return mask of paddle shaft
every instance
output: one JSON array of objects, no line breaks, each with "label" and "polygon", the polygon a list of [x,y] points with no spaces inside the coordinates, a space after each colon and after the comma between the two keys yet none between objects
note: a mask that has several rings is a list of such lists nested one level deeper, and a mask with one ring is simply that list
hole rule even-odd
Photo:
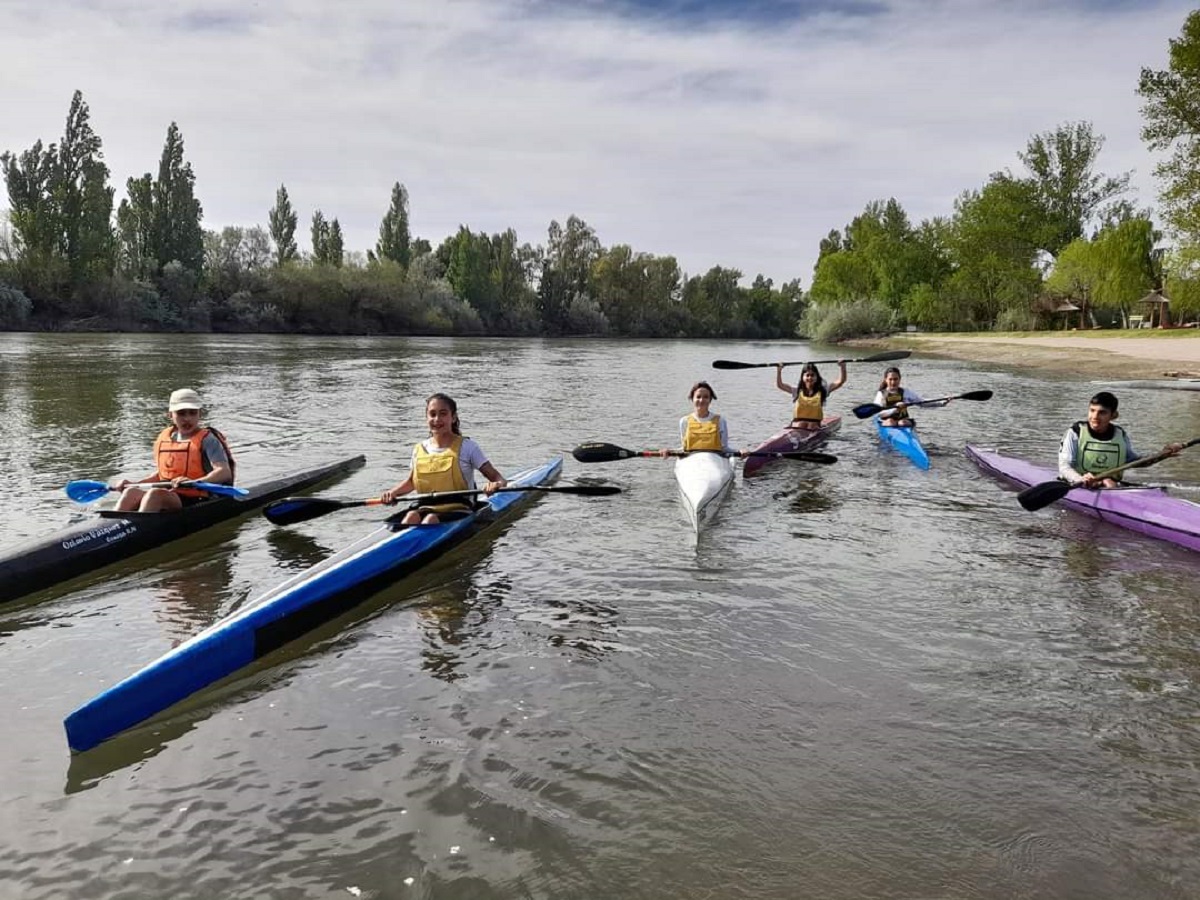
[{"label": "paddle shaft", "polygon": [[[994,391],[988,390],[979,390],[940,398],[924,400],[916,403],[905,404],[906,408],[929,406],[954,400],[986,401],[991,399]],[[861,420],[878,414],[887,419],[894,416],[898,413],[898,407],[885,408],[873,403],[859,405],[853,409],[853,414]]]},{"label": "paddle shaft", "polygon": [[609,462],[633,458],[657,458],[668,457],[681,458],[697,453],[710,453],[728,458],[751,457],[761,457],[829,464],[836,462],[837,458],[830,454],[802,451],[757,451],[705,450],[687,451],[674,449],[660,450],[631,450],[609,443],[594,442],[578,446],[571,452],[578,461],[586,463]]},{"label": "paddle shaft", "polygon": [[[344,509],[384,505],[382,498],[355,500],[341,500],[317,497],[289,497],[274,502],[264,507],[264,516],[275,525],[289,525],[311,520]],[[546,492],[592,496],[605,496],[621,493],[621,488],[614,486],[590,485],[528,485],[524,486],[509,486],[500,488],[495,492]],[[407,495],[397,498],[397,503],[404,502],[413,507],[450,503],[487,493],[486,489],[470,489],[470,490]]]},{"label": "paddle shaft", "polygon": [[712,364],[713,368],[731,370],[738,369],[765,368],[811,364],[815,365],[841,363],[870,363],[883,362],[904,359],[911,355],[911,351],[889,351],[866,357],[850,359],[835,359],[761,363],[748,363],[726,360],[715,360]]}]

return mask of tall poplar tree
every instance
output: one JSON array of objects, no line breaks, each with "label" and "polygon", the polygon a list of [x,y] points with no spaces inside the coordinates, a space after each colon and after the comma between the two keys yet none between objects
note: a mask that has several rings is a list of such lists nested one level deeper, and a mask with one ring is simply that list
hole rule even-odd
[{"label": "tall poplar tree", "polygon": [[389,259],[407,268],[411,260],[411,244],[409,222],[409,199],[407,189],[397,181],[392,188],[391,206],[381,222],[378,241],[376,247],[376,253],[379,259]]},{"label": "tall poplar tree", "polygon": [[194,196],[195,178],[190,163],[184,161],[184,141],[176,123],[172,122],[168,129],[160,162],[158,178],[154,185],[154,218],[153,223],[156,255],[160,268],[171,261],[177,261],[186,269],[198,274],[203,268],[204,253],[201,204]]},{"label": "tall poplar tree", "polygon": [[291,204],[286,187],[282,183],[277,192],[275,205],[269,213],[269,232],[275,247],[275,262],[277,266],[282,266],[296,258],[298,254],[295,233],[297,226],[297,216]]}]

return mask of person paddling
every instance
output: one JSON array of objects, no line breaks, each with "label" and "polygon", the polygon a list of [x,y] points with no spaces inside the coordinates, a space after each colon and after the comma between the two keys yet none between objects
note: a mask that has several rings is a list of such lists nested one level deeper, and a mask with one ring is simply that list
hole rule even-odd
[{"label": "person paddling", "polygon": [[[403,495],[414,491],[422,493],[474,490],[474,471],[478,470],[489,480],[484,489],[487,495],[508,484],[475,441],[462,435],[456,402],[445,393],[435,393],[426,400],[426,418],[430,437],[415,446],[412,453],[409,476],[380,495],[386,504],[396,503]],[[472,507],[466,502],[420,507],[407,513],[402,520],[403,525],[433,524],[458,518],[470,512]]]},{"label": "person paddling", "polygon": [[[926,402],[915,392],[901,385],[901,374],[898,367],[892,366],[886,370],[874,400],[875,405],[880,406],[887,410],[895,409],[895,415],[881,418],[881,425],[888,426],[914,427],[914,423],[908,412],[908,407]],[[935,403],[930,401],[929,406],[947,406],[949,399]]]},{"label": "person paddling", "polygon": [[838,360],[839,375],[836,381],[826,386],[815,364],[808,362],[802,367],[799,382],[794,388],[783,381],[782,364],[775,364],[777,387],[791,395],[794,403],[793,418],[790,427],[795,429],[818,430],[824,417],[824,405],[829,395],[843,386],[847,376],[845,360]]},{"label": "person paddling", "polygon": [[[1118,399],[1109,391],[1100,391],[1090,399],[1087,420],[1077,422],[1068,428],[1060,445],[1058,467],[1060,478],[1070,483],[1092,488],[1112,488],[1118,486],[1120,476],[1097,479],[1095,474],[1119,467],[1142,458],[1134,449],[1128,435],[1123,428],[1113,422],[1118,416]],[[1182,443],[1168,443],[1161,452],[1173,456],[1184,448]]]},{"label": "person paddling", "polygon": [[[679,427],[681,447],[683,452],[703,451],[723,451],[743,456],[745,451],[733,451],[729,445],[728,428],[726,420],[718,414],[710,412],[711,402],[717,398],[714,390],[707,381],[698,381],[690,388],[689,397],[693,405],[693,411],[679,419]],[[665,457],[671,455],[671,451],[665,449],[660,451],[660,455]]]},{"label": "person paddling", "polygon": [[[114,486],[123,492],[115,508],[120,511],[163,512],[175,511],[208,498],[208,493],[179,486],[186,481],[204,481],[219,484],[234,484],[235,463],[224,434],[210,426],[201,426],[200,421],[204,410],[200,396],[193,389],[178,389],[169,396],[168,417],[172,423],[160,433],[154,444],[154,452],[157,469],[156,473],[137,482],[124,479]],[[141,487],[137,485],[152,482],[172,482],[172,487]]]}]

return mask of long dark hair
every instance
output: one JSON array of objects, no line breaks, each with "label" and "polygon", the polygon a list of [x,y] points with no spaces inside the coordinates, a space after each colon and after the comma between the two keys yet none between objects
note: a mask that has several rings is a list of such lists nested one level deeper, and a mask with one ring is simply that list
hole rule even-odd
[{"label": "long dark hair", "polygon": [[[827,395],[827,389],[821,375],[815,364],[808,362],[803,365],[794,394],[793,399],[797,399],[801,395],[808,396],[812,396],[819,393],[823,403]],[[814,388],[813,394],[804,394],[804,374],[809,371],[813,372],[815,377]]]},{"label": "long dark hair", "polygon": [[698,381],[689,389],[688,400],[692,400],[697,389],[702,388],[706,388],[709,392],[712,400],[716,400],[717,396],[710,384],[706,381]]},{"label": "long dark hair", "polygon": [[886,369],[883,378],[880,383],[879,388],[880,392],[886,390],[887,386],[886,380],[888,375],[893,373],[900,377],[901,375],[899,368],[895,366],[891,366]]},{"label": "long dark hair", "polygon": [[436,400],[440,400],[446,404],[450,410],[452,415],[452,430],[454,434],[461,434],[461,430],[456,401],[451,397],[444,393],[439,392],[433,394],[426,398],[425,402],[426,410],[431,403]]}]

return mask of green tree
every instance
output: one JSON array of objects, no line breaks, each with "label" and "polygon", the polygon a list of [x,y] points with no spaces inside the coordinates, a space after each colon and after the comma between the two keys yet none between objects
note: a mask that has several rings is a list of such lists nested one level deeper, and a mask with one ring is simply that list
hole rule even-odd
[{"label": "green tree", "polygon": [[1170,157],[1156,165],[1155,172],[1164,184],[1160,197],[1166,223],[1190,243],[1200,244],[1200,9],[1188,14],[1179,37],[1169,41],[1168,66],[1166,70],[1142,69],[1137,92],[1145,100],[1142,110],[1145,121],[1141,136],[1152,151],[1170,151]]},{"label": "green tree", "polygon": [[153,216],[154,255],[160,270],[168,262],[177,261],[187,270],[198,275],[202,271],[204,254],[201,204],[194,194],[195,177],[190,163],[185,161],[183,137],[176,123],[172,122],[168,128],[159,166],[158,177],[153,186],[154,211]]},{"label": "green tree", "polygon": [[275,204],[269,213],[269,233],[275,247],[275,264],[280,267],[297,258],[298,250],[295,235],[298,221],[296,212],[293,208],[285,185],[281,184],[277,191]]},{"label": "green tree", "polygon": [[1093,171],[1104,142],[1103,136],[1094,134],[1092,123],[1085,121],[1061,125],[1053,131],[1033,136],[1019,157],[1031,174],[1037,197],[1045,212],[1044,230],[1040,235],[1039,248],[1055,256],[1068,244],[1084,235],[1086,225],[1104,205],[1128,190],[1129,173],[1111,177]]},{"label": "green tree", "polygon": [[326,261],[336,268],[342,267],[345,253],[343,233],[338,219],[334,218],[329,225],[328,238],[326,246]]},{"label": "green tree", "polygon": [[391,204],[380,225],[378,241],[376,247],[377,258],[392,260],[407,269],[411,259],[409,220],[409,199],[407,189],[397,181],[392,188]]},{"label": "green tree", "polygon": [[1044,233],[1045,215],[1035,184],[1027,179],[1015,179],[1004,173],[996,173],[981,190],[965,192],[957,201],[948,236],[948,249],[955,268],[945,287],[953,299],[956,326],[990,327],[1002,310],[1009,308],[1029,311],[1041,284],[1040,270],[1035,265],[1040,248],[1038,236]]},{"label": "green tree", "polygon": [[132,278],[144,280],[153,276],[157,269],[154,224],[154,191],[152,176],[148,172],[140,178],[129,178],[126,185],[128,197],[122,201],[117,210],[117,221],[119,256],[119,268]]},{"label": "green tree", "polygon": [[90,281],[112,275],[116,247],[111,223],[113,191],[108,182],[109,171],[102,157],[102,142],[90,126],[90,111],[80,91],[74,92],[61,142],[44,147],[39,139],[32,148],[16,155],[7,152],[0,156],[7,188],[19,266],[25,273],[27,283],[40,289],[36,292],[54,296],[66,293],[77,295]]}]

